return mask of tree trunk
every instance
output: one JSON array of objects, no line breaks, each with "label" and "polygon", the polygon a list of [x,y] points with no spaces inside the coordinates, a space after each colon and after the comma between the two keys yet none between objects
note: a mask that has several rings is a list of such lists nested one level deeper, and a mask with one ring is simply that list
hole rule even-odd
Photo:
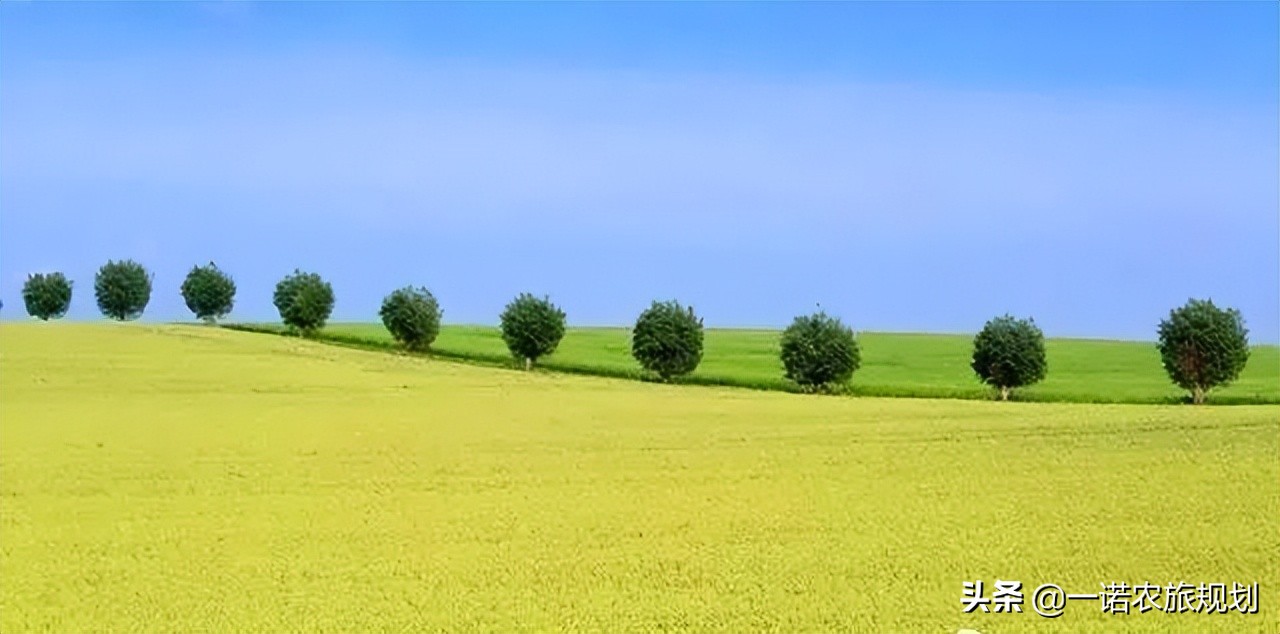
[{"label": "tree trunk", "polygon": [[1010,388],[1006,386],[1001,386],[1000,391],[1001,401],[1007,401],[1010,393]]},{"label": "tree trunk", "polygon": [[531,370],[533,363],[533,362],[532,358],[526,357],[525,360],[525,370],[527,371]]},{"label": "tree trunk", "polygon": [[1195,386],[1193,389],[1193,404],[1203,404],[1205,401],[1205,390],[1200,386]]}]

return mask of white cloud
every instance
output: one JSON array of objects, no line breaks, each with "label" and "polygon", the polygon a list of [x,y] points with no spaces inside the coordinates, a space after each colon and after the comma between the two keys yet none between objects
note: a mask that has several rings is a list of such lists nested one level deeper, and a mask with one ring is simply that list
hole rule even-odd
[{"label": "white cloud", "polygon": [[332,55],[316,58],[186,60],[161,63],[141,73],[128,63],[68,64],[40,77],[9,78],[4,94],[6,137],[1,175],[15,181],[132,181],[204,190],[233,190],[309,202],[356,202],[375,194],[393,203],[335,213],[411,216],[436,207],[495,222],[534,213],[553,219],[598,222],[637,213],[680,222],[767,221],[783,214],[790,220],[845,221],[861,225],[1008,221],[1023,215],[1109,217],[1118,212],[1146,218],[1167,213],[1257,213],[1258,196],[1275,188],[1275,144],[1256,132],[1276,125],[1267,114],[1163,103],[1153,95],[1110,100],[1087,96],[945,91],[923,87],[756,81],[746,77],[617,75],[540,69],[498,70],[462,65],[413,67],[402,62]]}]

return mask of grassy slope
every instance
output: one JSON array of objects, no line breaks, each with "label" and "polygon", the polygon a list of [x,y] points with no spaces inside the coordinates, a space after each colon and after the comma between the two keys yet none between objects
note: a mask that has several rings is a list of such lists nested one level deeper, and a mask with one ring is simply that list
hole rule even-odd
[{"label": "grassy slope", "polygon": [[[1074,339],[1052,339],[1047,342],[1050,368],[1045,382],[1021,391],[1020,399],[1034,401],[1144,403],[1178,402],[1184,395],[1171,384],[1160,365],[1159,356],[1152,343]],[[972,349],[972,337],[964,335],[861,333],[863,366],[854,376],[854,392],[862,395],[944,397],[990,399],[992,393],[978,383],[968,365]],[[777,351],[777,330],[709,330],[706,336],[704,360],[691,379],[697,383],[789,390],[793,387],[783,379]],[[629,331],[618,328],[571,328],[556,353],[544,361],[544,367],[606,376],[639,377],[639,368],[630,355]],[[1211,403],[1280,403],[1280,347],[1258,346],[1241,378],[1233,385],[1211,393]],[[440,354],[497,363],[509,363],[509,356],[496,328],[475,326],[445,326],[433,348]],[[393,344],[391,337],[380,324],[339,323],[328,326],[324,335],[352,343]]]},{"label": "grassy slope", "polygon": [[[642,383],[476,367],[198,327],[2,324],[0,339],[0,631],[80,631],[939,631],[1280,631],[1280,488],[1280,414],[1274,406],[1211,408],[830,398]],[[1094,603],[1072,604],[1059,620],[1024,614],[961,615],[961,581],[997,578],[1096,593],[1100,582],[1261,582],[1260,614],[1101,614]]]}]

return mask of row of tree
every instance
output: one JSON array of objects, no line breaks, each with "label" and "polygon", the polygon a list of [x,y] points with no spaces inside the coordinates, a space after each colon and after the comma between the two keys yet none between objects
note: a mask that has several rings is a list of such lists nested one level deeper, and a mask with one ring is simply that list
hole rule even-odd
[{"label": "row of tree", "polygon": [[[132,320],[141,316],[149,302],[152,289],[152,277],[143,266],[131,260],[119,261],[110,261],[99,269],[95,277],[94,289],[98,307],[105,316],[118,320]],[[62,318],[69,308],[72,294],[72,282],[59,272],[29,275],[23,289],[23,299],[29,315],[44,320]]]},{"label": "row of tree", "polygon": [[[1203,403],[1209,390],[1236,380],[1249,357],[1247,330],[1237,309],[1220,309],[1210,301],[1194,299],[1174,310],[1157,328],[1162,364],[1175,384],[1189,391],[1194,403]],[[780,358],[786,377],[808,391],[839,391],[847,385],[861,364],[861,352],[854,332],[839,319],[820,312],[795,318],[780,336]],[[1013,389],[1040,382],[1048,372],[1044,336],[1033,320],[1006,315],[989,320],[975,338],[970,368],[1006,401]],[[655,302],[639,316],[632,330],[631,353],[641,366],[664,381],[693,372],[702,361],[704,324],[691,308],[674,301]],[[512,300],[500,315],[501,335],[512,355],[528,369],[555,351],[566,331],[566,313],[547,298],[524,293]],[[384,299],[379,314],[386,328],[401,345],[412,351],[428,351],[439,333],[442,314],[439,304],[427,288],[410,286],[393,291]],[[336,302],[332,286],[317,274],[297,270],[277,283],[272,300],[287,328],[308,337],[324,327]],[[93,289],[102,314],[117,320],[135,319],[144,312],[152,291],[152,276],[137,261],[110,261],[97,272]],[[191,268],[180,289],[186,304],[196,317],[212,324],[232,311],[236,289],[232,278],[212,263]],[[73,285],[62,273],[30,274],[22,292],[28,314],[44,320],[62,317],[69,308]]]}]

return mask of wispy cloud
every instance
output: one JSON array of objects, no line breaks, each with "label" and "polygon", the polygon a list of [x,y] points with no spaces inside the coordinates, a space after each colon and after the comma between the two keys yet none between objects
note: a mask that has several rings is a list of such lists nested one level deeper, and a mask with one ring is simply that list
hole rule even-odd
[{"label": "wispy cloud", "polygon": [[224,59],[158,64],[142,73],[134,63],[69,65],[39,77],[10,80],[6,93],[5,173],[15,180],[137,180],[154,184],[330,198],[378,191],[497,215],[536,208],[577,218],[645,207],[650,214],[717,219],[724,213],[767,219],[785,209],[789,217],[821,219],[972,221],[1030,213],[1113,214],[1118,207],[1145,217],[1198,207],[1218,213],[1246,213],[1274,183],[1275,144],[1257,130],[1276,126],[1270,111],[1244,112],[1161,103],[1156,95],[1115,98],[946,91],[907,86],[753,82],[749,78],[688,76],[671,78],[539,70],[509,71],[455,66],[415,68],[380,60],[336,57],[259,61]]},{"label": "wispy cloud", "polygon": [[[893,243],[916,259],[902,274],[956,281],[946,272],[983,237],[1023,242],[1010,250],[1026,261],[1000,265],[1002,276],[1021,266],[1027,278],[1080,279],[1079,292],[1091,284],[1147,285],[1164,290],[1144,300],[1163,305],[1175,288],[1213,286],[1190,262],[1138,267],[1148,279],[1127,279],[1088,257],[1151,258],[1189,235],[1206,258],[1239,257],[1239,238],[1255,258],[1276,262],[1276,108],[1165,101],[1158,93],[1103,94],[970,91],[799,77],[781,80],[729,74],[614,72],[498,67],[463,61],[428,63],[333,50],[267,58],[226,56],[52,63],[6,77],[1,102],[0,176],[8,226],[21,228],[25,214],[52,214],[68,221],[84,211],[36,203],[44,191],[74,189],[90,200],[96,190],[133,189],[137,203],[109,210],[118,221],[145,223],[180,210],[157,207],[155,195],[197,198],[230,220],[260,221],[265,208],[278,221],[332,225],[336,237],[351,223],[368,230],[486,232],[514,242],[532,230],[548,241],[604,243],[645,238],[666,248],[695,247],[748,254],[764,249],[813,256],[824,271],[894,261]],[[1235,289],[1261,312],[1274,308],[1275,271]],[[1023,306],[1050,302],[1035,291],[1008,287]],[[841,251],[871,241],[877,258],[860,260]],[[974,276],[991,275],[988,254],[972,262]],[[5,252],[18,240],[4,232]],[[777,322],[772,313],[748,321]],[[1270,246],[1256,236],[1271,232]]]}]

